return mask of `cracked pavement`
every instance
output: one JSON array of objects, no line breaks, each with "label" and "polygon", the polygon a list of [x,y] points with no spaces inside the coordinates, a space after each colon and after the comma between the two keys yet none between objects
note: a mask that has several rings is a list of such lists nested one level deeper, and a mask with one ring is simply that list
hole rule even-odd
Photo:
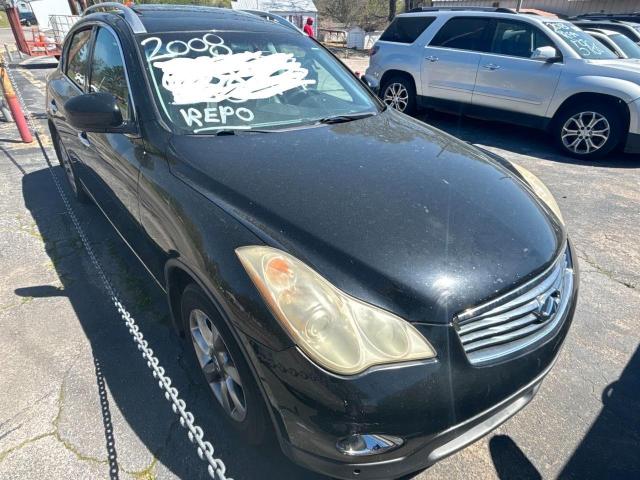
[{"label": "cracked pavement", "polygon": [[[0,283],[0,351],[4,352],[0,369],[0,479],[205,479],[209,476],[151,375],[122,322],[107,297],[65,211],[38,147],[20,143],[14,125],[2,123],[0,127],[0,243],[0,258],[4,273]],[[446,131],[518,162],[539,176],[556,196],[568,225],[581,266],[581,290],[575,321],[559,360],[531,405],[490,435],[413,478],[420,480],[482,478],[640,478],[640,362],[638,316],[640,309],[640,158],[617,155],[604,162],[586,164],[560,156],[542,132],[495,123],[431,114],[425,120]],[[94,206],[73,204],[105,270],[201,426],[236,480],[255,478],[317,479],[321,478],[293,465],[272,445],[257,448],[244,445],[218,413],[185,344],[171,330],[165,298]],[[19,87],[33,113],[43,113],[44,79],[48,69],[16,69]],[[43,143],[54,161],[50,139],[44,134]],[[62,170],[56,166],[54,172],[62,179]]]}]

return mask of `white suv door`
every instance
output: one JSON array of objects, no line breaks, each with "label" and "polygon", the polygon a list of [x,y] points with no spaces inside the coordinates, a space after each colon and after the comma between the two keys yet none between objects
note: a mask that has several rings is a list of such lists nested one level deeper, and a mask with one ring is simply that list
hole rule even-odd
[{"label": "white suv door", "polygon": [[422,63],[421,78],[424,96],[439,100],[448,100],[456,102],[471,103],[477,72],[481,57],[481,52],[487,51],[488,33],[493,19],[485,17],[461,16],[449,19],[435,35],[429,44],[424,49],[424,56]]},{"label": "white suv door", "polygon": [[550,46],[561,52],[550,38],[539,28],[527,22],[500,18],[495,20],[495,27],[490,44],[490,52],[481,55],[472,101],[473,106],[489,107],[541,117],[545,115],[549,104],[557,86],[563,66],[561,60],[552,64],[542,60],[534,60],[530,58],[537,47]]}]

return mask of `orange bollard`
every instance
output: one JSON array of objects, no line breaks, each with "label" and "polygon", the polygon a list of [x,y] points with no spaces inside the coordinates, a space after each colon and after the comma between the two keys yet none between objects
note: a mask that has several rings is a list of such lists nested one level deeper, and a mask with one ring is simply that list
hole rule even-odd
[{"label": "orange bollard", "polygon": [[33,142],[33,138],[18,99],[16,95],[6,70],[4,66],[0,66],[0,77],[2,88],[4,92],[5,99],[13,117],[23,142],[28,143]]}]

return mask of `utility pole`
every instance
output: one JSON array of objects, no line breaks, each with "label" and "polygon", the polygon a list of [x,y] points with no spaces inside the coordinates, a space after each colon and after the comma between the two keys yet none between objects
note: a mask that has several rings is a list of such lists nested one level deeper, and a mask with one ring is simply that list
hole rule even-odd
[{"label": "utility pole", "polygon": [[516,9],[517,12],[520,12],[522,6],[523,0],[517,0]]}]

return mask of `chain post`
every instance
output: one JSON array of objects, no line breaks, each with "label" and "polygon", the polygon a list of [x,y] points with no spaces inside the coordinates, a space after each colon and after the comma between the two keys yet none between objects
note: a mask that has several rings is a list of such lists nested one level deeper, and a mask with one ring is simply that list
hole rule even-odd
[{"label": "chain post", "polygon": [[210,477],[215,480],[234,480],[226,475],[226,466],[222,460],[214,456],[214,446],[204,438],[204,430],[196,424],[194,415],[187,408],[186,402],[181,398],[178,389],[172,385],[172,381],[150,347],[134,318],[119,300],[117,293],[99,261],[88,238],[85,233],[55,171],[48,155],[41,140],[38,127],[35,123],[33,116],[27,107],[10,69],[6,68],[0,55],[0,65],[5,73],[8,81],[15,89],[16,96],[24,111],[27,124],[33,132],[39,145],[55,186],[63,202],[66,211],[99,277],[108,296],[119,314],[152,374],[157,381],[159,388],[163,390],[166,400],[170,402],[173,412],[179,416],[179,424],[186,429],[189,441],[195,445],[199,458],[207,463],[207,471]]}]

